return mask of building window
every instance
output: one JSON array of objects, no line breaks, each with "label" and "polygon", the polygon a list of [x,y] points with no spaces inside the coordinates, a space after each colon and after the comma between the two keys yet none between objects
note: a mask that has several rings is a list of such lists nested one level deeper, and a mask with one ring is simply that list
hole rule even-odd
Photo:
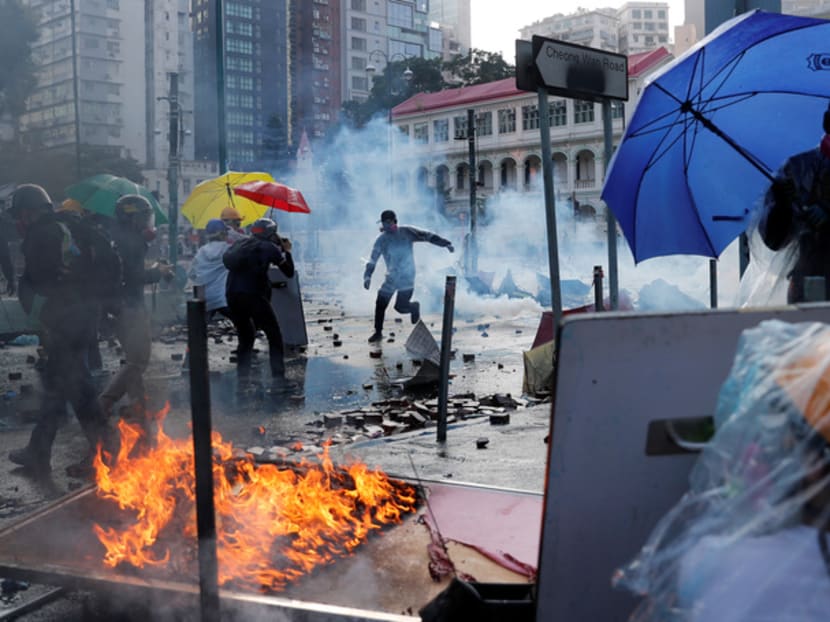
[{"label": "building window", "polygon": [[358,37],[351,37],[351,49],[355,51],[361,51],[365,52],[367,49],[367,43],[365,39]]},{"label": "building window", "polygon": [[447,142],[449,139],[449,123],[447,118],[433,121],[433,130],[434,142],[438,143],[441,142]]},{"label": "building window", "polygon": [[498,110],[499,132],[501,134],[515,132],[516,130],[516,111],[512,108],[507,109],[502,109]]},{"label": "building window", "polygon": [[551,127],[564,126],[567,124],[567,109],[565,100],[558,100],[556,101],[550,102],[549,109],[549,123]]},{"label": "building window", "polygon": [[393,2],[388,2],[388,21],[389,25],[413,30],[414,24],[412,5],[406,5]]},{"label": "building window", "polygon": [[352,76],[352,89],[360,91],[368,91],[368,78],[364,76]]},{"label": "building window", "polygon": [[538,107],[535,105],[522,106],[522,124],[523,130],[531,130],[539,128],[539,114]]},{"label": "building window", "polygon": [[351,0],[351,9],[355,11],[359,11],[366,12],[366,0]]},{"label": "building window", "polygon": [[367,60],[363,57],[358,57],[356,56],[351,58],[351,67],[353,70],[362,71],[366,69],[367,64]]},{"label": "building window", "polygon": [[428,143],[428,122],[423,122],[421,123],[417,123],[413,125],[413,138],[416,143]]},{"label": "building window", "polygon": [[594,103],[589,101],[579,100],[574,100],[574,123],[589,123],[594,121]]},{"label": "building window", "polygon": [[457,116],[453,118],[454,136],[455,139],[463,139],[467,138],[467,115],[463,116]]},{"label": "building window", "polygon": [[492,118],[492,112],[489,111],[483,112],[476,115],[476,132],[478,136],[487,136],[492,135],[493,131]]},{"label": "building window", "polygon": [[611,102],[611,119],[618,119],[623,118],[624,114],[624,103],[621,101],[615,100]]},{"label": "building window", "polygon": [[362,18],[352,17],[351,20],[351,28],[354,30],[364,32],[366,31],[366,20]]}]

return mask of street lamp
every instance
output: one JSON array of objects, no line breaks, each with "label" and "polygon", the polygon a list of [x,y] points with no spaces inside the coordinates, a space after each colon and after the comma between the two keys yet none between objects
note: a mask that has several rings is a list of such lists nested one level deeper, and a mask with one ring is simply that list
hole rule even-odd
[{"label": "street lamp", "polygon": [[178,181],[180,134],[180,117],[182,113],[178,97],[178,73],[170,72],[170,87],[169,96],[156,98],[160,100],[166,100],[169,104],[169,147],[168,166],[169,222],[169,247],[168,256],[171,264],[176,265],[178,256]]},{"label": "street lamp", "polygon": [[[392,104],[391,100],[392,96],[398,94],[392,89],[393,81],[391,75],[386,75],[386,93],[387,99],[386,103],[388,108],[387,117],[387,121],[388,125],[387,129],[389,172],[389,192],[391,197],[393,186],[392,151]],[[397,60],[406,61],[407,57],[400,53],[395,53],[389,56],[381,50],[377,49],[369,53],[369,63],[364,70],[371,76],[376,77],[377,67],[371,63],[373,57],[378,56],[383,58],[387,69],[391,63]],[[407,84],[411,82],[414,72],[407,66],[401,75]]]}]

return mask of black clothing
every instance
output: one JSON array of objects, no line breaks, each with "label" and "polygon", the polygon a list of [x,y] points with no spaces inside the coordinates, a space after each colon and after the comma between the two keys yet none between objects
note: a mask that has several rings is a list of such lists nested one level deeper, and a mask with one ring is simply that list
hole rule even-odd
[{"label": "black clothing", "polygon": [[83,292],[80,253],[67,226],[59,222],[52,212],[44,215],[28,228],[21,247],[25,265],[20,288],[20,298],[28,312],[38,309],[37,299],[44,299],[39,316],[43,345],[46,351],[47,365],[43,378],[44,394],[39,420],[32,432],[27,451],[47,466],[60,419],[64,415],[67,401],[71,404],[92,448],[105,439],[105,422],[95,397],[95,389],[87,363],[86,351],[95,322],[95,304]]},{"label": "black clothing", "polygon": [[269,343],[269,357],[271,376],[276,377],[283,377],[285,373],[283,340],[277,319],[269,300],[259,295],[241,292],[227,293],[230,317],[238,334],[237,363],[238,376],[243,379],[249,377],[254,343],[257,328],[264,332]]},{"label": "black clothing", "polygon": [[121,261],[122,274],[121,303],[127,306],[135,307],[144,305],[144,288],[146,284],[157,283],[161,280],[161,272],[159,268],[146,269],[145,262],[148,246],[140,232],[121,223],[116,223],[113,228],[112,235],[113,243]]},{"label": "black clothing", "polygon": [[237,365],[239,379],[244,379],[249,376],[256,329],[264,330],[269,343],[269,357],[272,377],[283,378],[285,371],[283,341],[276,316],[270,302],[271,294],[271,283],[268,275],[269,265],[277,265],[287,278],[292,278],[295,271],[292,256],[276,242],[252,236],[235,242],[222,258],[228,270],[226,292],[229,314],[238,334]]},{"label": "black clothing", "polygon": [[758,231],[767,247],[774,251],[779,251],[792,244],[796,253],[795,262],[788,276],[791,282],[787,302],[804,302],[803,277],[815,276],[824,277],[828,295],[830,292],[830,160],[817,148],[790,157],[778,173],[765,197],[764,208]]},{"label": "black clothing", "polygon": [[273,241],[250,236],[234,243],[223,256],[223,262],[229,270],[226,287],[226,293],[242,293],[255,294],[270,299],[271,293],[271,285],[268,275],[269,266],[276,265],[289,278],[293,277],[295,269],[291,253],[285,252],[280,244]]}]

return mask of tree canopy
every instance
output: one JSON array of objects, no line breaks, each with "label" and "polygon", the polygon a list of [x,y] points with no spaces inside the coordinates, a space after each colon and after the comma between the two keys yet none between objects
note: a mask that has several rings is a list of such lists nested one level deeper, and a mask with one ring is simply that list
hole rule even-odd
[{"label": "tree canopy", "polygon": [[372,82],[369,98],[365,101],[350,100],[344,103],[342,107],[346,123],[353,127],[362,127],[372,118],[380,114],[388,114],[389,110],[414,94],[436,92],[446,89],[481,84],[515,76],[515,67],[507,63],[500,53],[493,53],[473,48],[464,56],[460,56],[445,62],[440,59],[425,59],[416,57],[389,62],[382,72],[374,74],[371,78]]}]

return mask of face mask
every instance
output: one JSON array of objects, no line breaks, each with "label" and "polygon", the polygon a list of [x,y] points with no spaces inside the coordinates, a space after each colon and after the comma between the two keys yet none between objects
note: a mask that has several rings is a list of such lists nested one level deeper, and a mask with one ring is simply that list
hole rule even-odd
[{"label": "face mask", "polygon": [[397,231],[398,227],[397,223],[389,221],[391,222],[383,222],[380,231],[383,232],[395,233]]}]

